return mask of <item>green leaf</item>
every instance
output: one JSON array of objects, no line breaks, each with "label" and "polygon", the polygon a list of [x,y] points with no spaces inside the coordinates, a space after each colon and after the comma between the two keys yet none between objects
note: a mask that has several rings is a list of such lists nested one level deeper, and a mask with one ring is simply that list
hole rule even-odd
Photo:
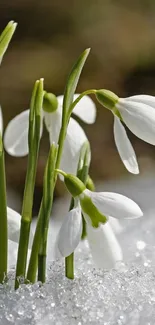
[{"label": "green leaf", "polygon": [[73,67],[69,76],[68,79],[64,95],[63,105],[63,109],[64,115],[68,112],[69,108],[73,101],[73,97],[78,83],[79,78],[81,74],[83,67],[88,56],[89,55],[90,49],[86,49],[80,56],[77,61]]},{"label": "green leaf", "polygon": [[12,21],[10,21],[7,25],[3,31],[0,36],[0,63],[1,63],[3,56],[5,53],[7,49],[13,35],[15,31],[17,25],[18,24]]}]

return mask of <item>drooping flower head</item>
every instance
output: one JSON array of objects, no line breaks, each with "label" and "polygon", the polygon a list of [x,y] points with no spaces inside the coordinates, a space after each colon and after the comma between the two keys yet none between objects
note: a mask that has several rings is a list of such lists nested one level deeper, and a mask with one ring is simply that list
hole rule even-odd
[{"label": "drooping flower head", "polygon": [[[19,157],[24,156],[28,154],[28,137],[29,115],[29,110],[26,110],[18,115],[12,120],[9,123],[6,129],[4,136],[4,145],[6,150],[10,155]],[[77,121],[71,117],[67,129],[66,138],[64,144],[61,163],[60,167],[67,172],[75,174],[77,168],[77,164],[79,157],[80,150],[83,144],[87,139],[86,135],[84,131]],[[43,105],[42,118],[42,126],[44,119],[47,130],[49,133],[49,137],[51,145],[54,141],[57,145],[61,127],[62,119],[62,108],[63,96],[58,96],[56,99],[56,96],[45,92],[44,96],[45,100]],[[94,103],[90,97],[86,96],[74,107],[73,113],[86,123],[91,124],[95,122],[96,114],[96,108]],[[74,100],[79,96],[78,94],[74,95]]]},{"label": "drooping flower head", "polygon": [[134,174],[139,174],[139,169],[135,153],[122,122],[129,128],[131,132],[144,141],[155,146],[155,97],[146,95],[138,95],[125,98],[120,98],[116,95],[110,91],[104,89],[96,91],[96,96],[98,100],[102,105],[111,110],[114,115],[114,137],[117,149],[122,160],[124,164],[128,171]]},{"label": "drooping flower head", "polygon": [[84,217],[86,222],[88,238],[93,253],[94,251],[94,259],[98,265],[106,268],[113,267],[117,261],[122,259],[122,254],[121,249],[113,232],[108,221],[109,217],[119,219],[132,219],[141,217],[143,214],[139,206],[132,200],[118,193],[104,192],[93,192],[87,189],[83,183],[78,178],[73,175],[67,174],[61,171],[64,177],[64,182],[67,188],[74,198],[75,200],[75,206],[64,219],[58,235],[57,244],[60,252],[62,256],[68,256],[75,250],[81,238],[82,232],[82,220],[81,213]]}]

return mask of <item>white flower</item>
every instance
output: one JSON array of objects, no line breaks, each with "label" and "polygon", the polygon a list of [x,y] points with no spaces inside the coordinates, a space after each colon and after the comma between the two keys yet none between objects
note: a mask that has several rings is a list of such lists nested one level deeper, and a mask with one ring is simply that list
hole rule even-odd
[{"label": "white flower", "polygon": [[[6,150],[10,155],[15,156],[24,156],[28,154],[28,125],[29,109],[20,114],[10,121],[6,129],[4,136],[4,145]],[[75,174],[77,166],[80,150],[83,144],[87,139],[85,134],[81,126],[71,117],[67,130],[66,138],[65,140],[61,163],[61,168],[67,172]],[[62,106],[63,96],[57,96],[58,106],[57,110],[51,113],[43,112],[43,118],[44,118],[46,127],[49,133],[50,142],[53,143],[54,141],[57,145],[60,130],[61,126],[62,114]],[[84,96],[80,101],[74,108],[73,113],[79,117],[85,122],[89,124],[94,123],[96,116],[96,108],[94,102],[88,96]],[[79,96],[78,94],[74,95],[74,100]]]},{"label": "white flower", "polygon": [[[135,134],[137,137],[150,144],[155,145],[155,97],[147,95],[138,95],[125,98],[119,98],[116,104],[115,103],[115,107],[119,112],[123,120],[123,121],[133,134]],[[136,174],[140,173],[139,172],[138,164],[134,150],[128,138],[124,127],[117,116],[115,116],[114,125],[114,136],[116,145],[121,158],[125,166],[129,172]]]},{"label": "white flower", "polygon": [[87,227],[87,236],[94,260],[98,267],[110,268],[114,267],[116,262],[122,259],[122,252],[118,242],[108,222],[109,216],[115,218],[121,219],[122,218],[137,218],[143,215],[142,211],[136,203],[130,199],[118,193],[102,192],[92,192],[86,189],[79,196],[75,208],[70,211],[64,219],[57,238],[57,244],[60,254],[65,257],[71,254],[75,249],[80,241],[82,232],[82,225],[81,210],[85,219]]}]

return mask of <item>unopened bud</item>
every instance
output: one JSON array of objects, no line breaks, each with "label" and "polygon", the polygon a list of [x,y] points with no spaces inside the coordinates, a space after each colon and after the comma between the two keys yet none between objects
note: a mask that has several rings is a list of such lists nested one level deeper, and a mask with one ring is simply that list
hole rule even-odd
[{"label": "unopened bud", "polygon": [[71,194],[74,197],[78,196],[83,193],[83,192],[86,188],[82,181],[75,176],[71,174],[66,174],[66,176],[64,176],[64,182],[68,190]]},{"label": "unopened bud", "polygon": [[56,96],[52,93],[48,93],[45,91],[44,95],[43,106],[43,110],[49,113],[52,113],[57,110],[58,106],[58,101]]},{"label": "unopened bud", "polygon": [[96,91],[96,97],[99,102],[105,107],[111,110],[113,110],[114,109],[117,102],[118,102],[119,98],[116,94],[108,90],[104,89],[101,89]]}]

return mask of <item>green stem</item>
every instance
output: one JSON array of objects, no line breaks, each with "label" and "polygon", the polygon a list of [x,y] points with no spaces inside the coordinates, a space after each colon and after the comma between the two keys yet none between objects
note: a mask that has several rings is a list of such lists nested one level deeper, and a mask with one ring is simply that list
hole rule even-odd
[{"label": "green stem", "polygon": [[[90,145],[88,141],[86,141],[83,145],[81,149],[80,154],[77,170],[77,177],[86,185],[87,180],[88,176],[90,160]],[[72,253],[72,254],[66,257],[65,260],[65,273],[66,277],[70,279],[74,279],[74,253]],[[82,238],[83,239],[86,234],[86,224],[84,219],[82,215],[83,228],[82,235],[81,239]],[[74,205],[74,200],[72,197],[69,210],[73,209]]]},{"label": "green stem", "polygon": [[83,97],[87,95],[96,94],[96,90],[95,89],[92,89],[85,91],[81,93],[71,105],[69,109],[68,115],[70,116],[73,111],[74,108]]},{"label": "green stem", "polygon": [[4,154],[2,140],[1,134],[0,136],[0,283],[3,283],[4,280],[7,275],[7,238],[8,240],[7,231],[7,215],[6,196],[6,184],[5,173]]},{"label": "green stem", "polygon": [[[27,278],[31,283],[35,282],[37,269],[37,263],[41,264],[41,261],[45,261],[45,259],[40,259],[40,263],[38,260],[38,256],[40,243],[39,240],[41,236],[41,220],[43,216],[43,205],[42,203],[40,210],[36,229],[34,238],[33,243],[30,260],[28,269]],[[65,141],[67,125],[66,119],[66,111],[65,114],[63,112],[62,119],[62,125],[59,136],[58,145],[58,149],[57,158],[55,166],[55,170],[59,168],[62,154],[64,141]],[[96,92],[93,90],[89,91],[87,91],[79,96],[77,100],[76,99],[76,103],[85,95]],[[57,171],[55,171],[53,190],[54,191],[55,186],[57,178]],[[42,270],[44,270],[44,268],[40,266],[38,267]],[[51,210],[52,208],[53,200],[51,203]],[[39,277],[41,280],[41,275],[39,272]],[[76,105],[74,101],[74,106]]]},{"label": "green stem", "polygon": [[43,81],[42,79],[36,82],[34,88],[32,95],[30,112],[29,119],[29,133],[28,137],[29,147],[28,164],[25,185],[23,202],[22,213],[21,225],[18,252],[17,262],[16,269],[16,275],[15,288],[17,289],[19,285],[18,278],[21,276],[25,277],[27,258],[29,239],[30,229],[32,217],[33,198],[34,192],[36,174],[38,157],[39,148],[40,140],[40,135],[41,115],[40,117],[42,107],[43,97]]},{"label": "green stem", "polygon": [[57,155],[57,148],[58,147],[53,144],[52,144],[49,155],[46,168],[45,171],[44,179],[43,198],[43,210],[41,226],[41,237],[39,250],[38,261],[38,280],[42,282],[43,283],[45,282],[46,274],[46,265],[47,245],[47,241],[49,225],[50,215],[52,207],[53,201],[54,185],[55,185],[54,181],[55,171],[55,167]]},{"label": "green stem", "polygon": [[21,276],[25,277],[26,266],[28,250],[29,237],[31,221],[32,217],[33,195],[34,193],[34,178],[36,174],[36,165],[34,157],[31,156],[31,152],[30,151],[28,162],[27,174],[26,179],[24,194],[23,202],[22,215],[20,233],[17,261],[16,272],[16,277],[15,288],[17,289],[19,285],[19,281],[18,280],[19,276]]},{"label": "green stem", "polygon": [[[63,123],[61,129],[59,136],[58,145],[58,151],[56,164],[55,169],[58,169],[59,168],[62,154],[64,141],[65,141],[66,133],[67,126],[65,126],[65,120],[61,123]],[[55,183],[56,181],[57,175],[57,171],[55,177]]]},{"label": "green stem", "polygon": [[86,222],[83,216],[82,217],[82,233],[81,238],[82,240],[86,238],[87,234],[86,227]]},{"label": "green stem", "polygon": [[43,205],[41,201],[40,211],[39,212],[36,229],[33,241],[33,245],[32,246],[30,259],[27,274],[27,280],[28,280],[32,283],[34,283],[36,279],[36,275],[38,266],[38,253],[40,244],[41,232],[42,221]]},{"label": "green stem", "polygon": [[[65,276],[70,279],[74,279],[74,252],[69,255],[70,256],[65,257]],[[72,196],[70,204],[69,211],[73,209],[74,205],[74,199]]]},{"label": "green stem", "polygon": [[40,254],[38,254],[38,281],[42,281],[40,282],[45,283],[46,279],[46,253],[45,252]]},{"label": "green stem", "polygon": [[67,257],[65,259],[65,276],[70,279],[74,279],[74,253],[71,254]]},{"label": "green stem", "polygon": [[[37,265],[39,266],[40,269],[44,270],[44,268],[37,264],[40,263],[41,263],[41,259],[40,258],[40,262],[38,260],[39,249],[40,245],[41,231],[42,226],[43,210],[43,201],[42,201],[37,222],[37,225],[33,242],[30,259],[29,266],[28,265],[27,279],[32,283],[34,283],[36,278],[37,269]],[[66,133],[66,128],[64,127],[62,127],[60,133],[58,143],[58,149],[57,158],[55,166],[55,169],[58,169],[60,164],[61,157],[63,148],[63,144],[65,139]],[[55,171],[53,187],[53,193],[54,191],[54,190],[57,178],[57,172]],[[53,200],[53,195],[51,198],[51,208],[52,210]],[[40,273],[39,274],[39,278],[41,278],[44,280]],[[45,258],[44,260],[42,258],[42,262],[43,261],[45,262]],[[63,118],[63,123],[65,124],[64,120]]]},{"label": "green stem", "polygon": [[16,289],[19,287],[20,281],[19,277],[21,276],[25,276],[26,263],[27,259],[27,255],[29,239],[30,226],[30,222],[25,220],[21,220],[20,237],[19,242],[20,244],[18,250],[18,255],[16,271],[15,288]]}]

